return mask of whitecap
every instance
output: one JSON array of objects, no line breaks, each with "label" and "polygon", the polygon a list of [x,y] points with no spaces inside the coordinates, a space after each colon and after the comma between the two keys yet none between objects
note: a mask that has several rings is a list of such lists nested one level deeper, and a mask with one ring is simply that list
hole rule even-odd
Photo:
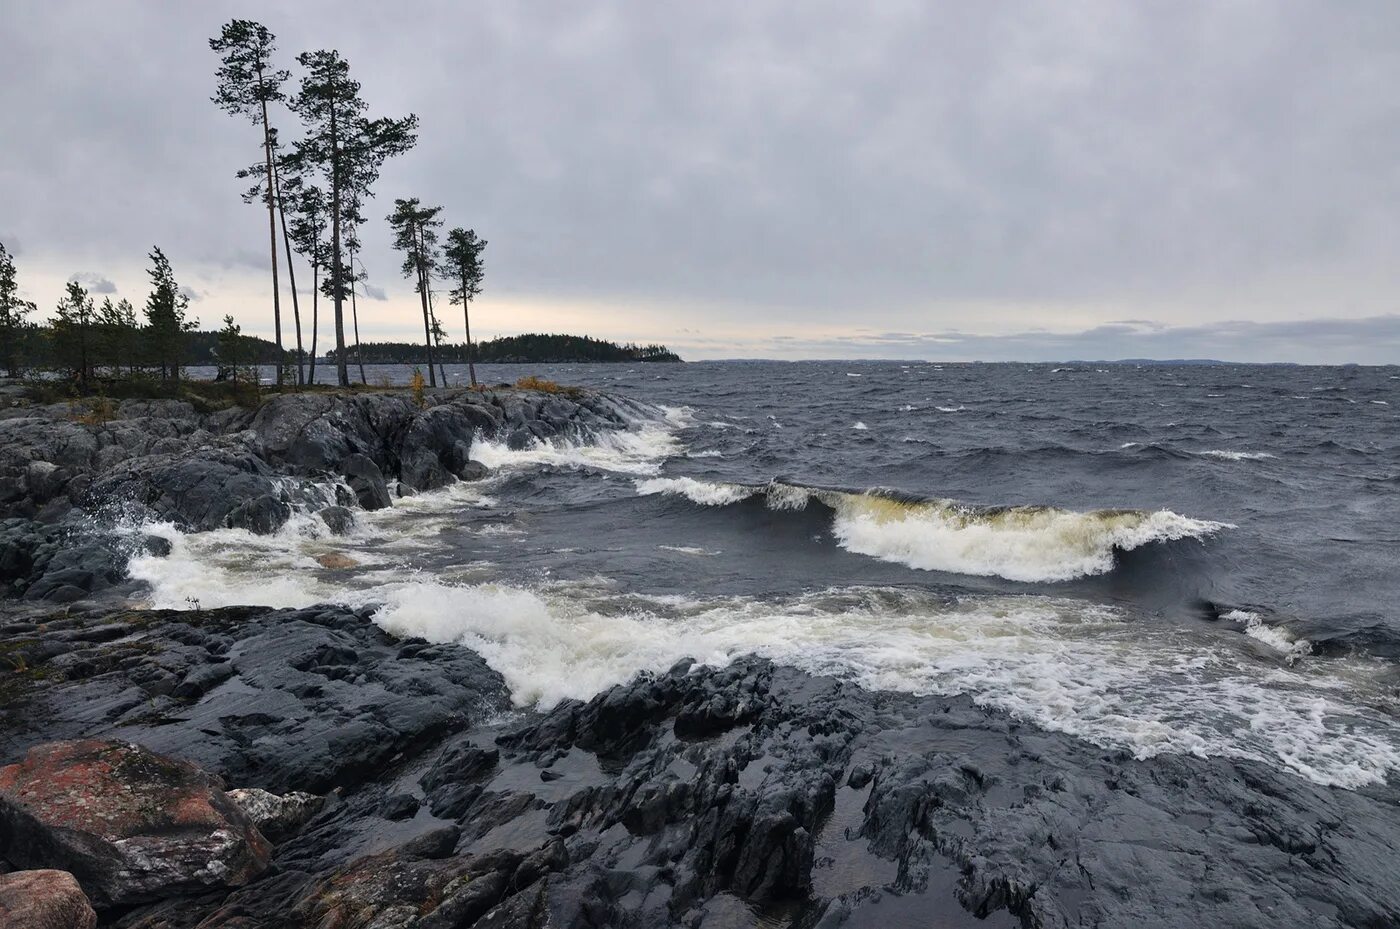
[{"label": "whitecap", "polygon": [[1222,614],[1222,618],[1234,621],[1244,626],[1246,634],[1283,654],[1291,664],[1312,652],[1312,644],[1307,639],[1294,639],[1282,630],[1264,623],[1262,617],[1256,612],[1235,609]]},{"label": "whitecap", "polygon": [[[1347,688],[1323,666],[1267,667],[1225,641],[1208,650],[1111,607],[1044,597],[983,597],[949,601],[918,592],[888,589],[827,590],[787,599],[648,597],[558,587],[539,592],[498,585],[457,586],[427,581],[390,587],[374,620],[392,634],[467,644],[503,675],[517,705],[547,708],[567,698],[584,700],[641,672],[662,672],[684,657],[715,667],[752,653],[817,674],[832,674],[871,689],[926,694],[962,694],[1043,727],[1142,758],[1168,753],[1249,758],[1275,764],[1322,784],[1351,787],[1383,782],[1400,764],[1392,723],[1362,705],[1347,702]],[[1347,666],[1348,674],[1366,675],[1365,665]]]},{"label": "whitecap", "polygon": [[743,485],[706,482],[687,477],[655,478],[636,481],[635,486],[640,495],[654,495],[658,494],[682,496],[699,505],[712,506],[725,506],[748,498],[759,492],[754,488]]},{"label": "whitecap", "polygon": [[1221,450],[1206,450],[1193,453],[1199,456],[1231,461],[1265,460],[1276,458],[1274,454],[1266,452],[1256,452]]}]

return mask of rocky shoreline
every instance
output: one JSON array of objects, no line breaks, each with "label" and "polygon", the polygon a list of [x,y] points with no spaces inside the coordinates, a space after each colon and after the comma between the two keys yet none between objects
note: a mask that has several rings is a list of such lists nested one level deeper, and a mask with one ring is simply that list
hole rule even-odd
[{"label": "rocky shoreline", "polygon": [[159,517],[191,530],[233,526],[271,532],[298,506],[332,520],[477,473],[467,454],[478,430],[514,441],[617,429],[644,411],[614,398],[501,392],[431,394],[422,410],[404,393],[277,398],[259,410],[200,414],[186,404],[126,403],[108,423],[74,422],[64,408],[9,408],[0,418],[0,582],[10,597],[0,608],[0,926],[241,927],[531,927],[1270,926],[1400,926],[1394,850],[1400,846],[1400,790],[1391,784],[1352,791],[1325,788],[1257,762],[1173,756],[1142,760],[1020,723],[962,698],[880,693],[747,657],[721,669],[682,665],[543,712],[514,708],[505,681],[468,647],[391,637],[364,611],[329,605],[297,610],[238,607],[169,611],[129,608],[125,556],[158,540],[107,531],[119,519]]},{"label": "rocky shoreline", "polygon": [[553,393],[505,388],[493,391],[441,390],[425,392],[421,407],[408,391],[282,394],[252,410],[237,407],[201,414],[188,401],[126,400],[106,415],[67,404],[39,406],[17,402],[0,408],[0,596],[53,603],[73,602],[115,587],[122,594],[126,561],[142,539],[110,531],[116,525],[165,520],[186,532],[235,527],[265,534],[279,529],[296,509],[318,511],[332,530],[344,528],[356,510],[389,507],[394,498],[482,477],[486,469],[469,457],[474,434],[503,437],[512,447],[562,437],[586,439],[658,413],[642,404],[589,392]]}]

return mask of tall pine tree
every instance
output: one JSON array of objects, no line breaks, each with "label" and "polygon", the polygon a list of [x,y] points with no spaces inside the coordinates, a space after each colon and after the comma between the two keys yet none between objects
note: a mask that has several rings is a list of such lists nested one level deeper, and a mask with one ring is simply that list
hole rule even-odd
[{"label": "tall pine tree", "polygon": [[418,198],[395,199],[395,209],[387,218],[394,233],[394,247],[405,255],[402,267],[403,277],[415,280],[415,289],[419,292],[424,324],[427,367],[432,386],[436,386],[436,375],[433,362],[435,341],[432,333],[433,320],[429,298],[432,277],[438,261],[437,230],[443,222],[436,218],[442,207],[424,207]]},{"label": "tall pine tree", "polygon": [[487,241],[478,237],[473,230],[456,227],[449,232],[443,253],[442,272],[444,279],[453,285],[450,294],[451,303],[463,305],[467,359],[471,386],[476,386],[477,382],[474,368],[474,353],[470,325],[469,306],[474,297],[480,294],[484,275],[482,256]]},{"label": "tall pine tree", "polygon": [[265,198],[268,214],[273,293],[274,331],[279,357],[276,377],[279,387],[284,383],[283,366],[280,362],[283,346],[281,321],[277,245],[276,201],[277,181],[273,147],[274,131],[270,125],[268,104],[285,100],[281,85],[291,76],[287,71],[275,68],[272,62],[276,39],[268,29],[254,21],[234,19],[224,26],[219,37],[209,40],[211,49],[222,56],[222,64],[217,73],[219,83],[212,101],[229,113],[247,117],[262,128],[265,169]]},{"label": "tall pine tree", "polygon": [[298,175],[294,182],[288,184],[285,193],[293,215],[290,225],[291,246],[309,262],[312,272],[312,316],[308,383],[314,384],[318,350],[319,298],[322,291],[321,276],[330,259],[330,245],[326,238],[329,209],[325,193],[320,187],[304,183]]},{"label": "tall pine tree", "polygon": [[368,119],[363,115],[366,105],[360,95],[360,85],[350,77],[348,64],[334,49],[299,54],[297,61],[308,70],[291,105],[303,121],[307,137],[297,145],[301,161],[318,167],[328,182],[330,200],[331,256],[328,289],[334,301],[338,379],[341,386],[349,386],[344,330],[343,301],[348,291],[347,264],[343,256],[345,227],[355,195],[367,200],[384,160],[408,150],[416,141],[417,117]]}]

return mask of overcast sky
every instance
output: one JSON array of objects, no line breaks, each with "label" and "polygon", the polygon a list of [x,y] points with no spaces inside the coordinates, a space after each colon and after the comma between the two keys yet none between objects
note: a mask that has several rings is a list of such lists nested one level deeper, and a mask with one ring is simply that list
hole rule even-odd
[{"label": "overcast sky", "polygon": [[[987,360],[1189,356],[1253,360],[1397,362],[1400,348],[1400,3],[1354,2],[955,2],[313,3],[6,0],[0,48],[0,238],[17,256],[21,285],[46,311],[75,274],[96,292],[145,299],[145,254],[154,243],[165,249],[206,328],[232,311],[249,331],[272,331],[265,213],[240,201],[236,169],[259,158],[259,132],[210,104],[216,59],[206,42],[229,17],[257,18],[275,32],[287,67],[301,50],[336,47],[348,60],[374,115],[420,115],[419,146],[385,167],[364,237],[373,298],[360,305],[364,338],[412,338],[422,322],[382,221],[397,196],[419,196],[488,239],[486,288],[473,318],[483,336],[544,329],[667,343],[687,357],[871,357]],[[274,119],[291,135],[296,118],[280,110]]]}]

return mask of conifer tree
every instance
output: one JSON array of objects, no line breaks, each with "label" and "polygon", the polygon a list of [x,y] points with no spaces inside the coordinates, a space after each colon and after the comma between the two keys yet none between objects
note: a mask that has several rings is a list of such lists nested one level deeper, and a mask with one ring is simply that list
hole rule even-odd
[{"label": "conifer tree", "polygon": [[480,294],[484,273],[482,254],[487,243],[484,239],[479,238],[473,230],[456,227],[449,232],[443,254],[443,266],[442,271],[444,279],[454,285],[450,292],[451,304],[462,304],[466,337],[466,348],[470,382],[473,387],[477,385],[474,367],[474,355],[469,316],[469,305],[474,297]]},{"label": "conifer tree", "polygon": [[326,239],[329,209],[324,191],[317,186],[304,184],[299,178],[294,185],[289,183],[287,195],[293,214],[290,231],[293,248],[307,260],[312,270],[312,317],[308,383],[314,384],[318,351],[319,297],[323,290],[321,276],[328,263],[330,246]]},{"label": "conifer tree", "polygon": [[127,365],[128,371],[134,371],[137,348],[138,329],[134,309],[128,300],[123,299],[114,304],[108,296],[97,310],[98,346],[97,356],[99,363],[105,363],[113,376],[120,375],[123,362]]},{"label": "conifer tree", "polygon": [[418,198],[395,199],[395,209],[387,218],[394,232],[394,247],[406,255],[401,267],[404,277],[415,280],[415,289],[419,292],[423,318],[428,373],[432,386],[436,386],[434,366],[434,341],[432,331],[432,315],[429,300],[430,283],[438,258],[436,229],[443,223],[436,218],[442,207],[423,207]]},{"label": "conifer tree", "polygon": [[[293,156],[280,148],[278,130],[272,128],[270,134],[270,147],[273,155],[271,179],[271,187],[282,237],[290,288],[296,341],[295,358],[296,384],[306,384],[303,334],[295,269],[294,248],[287,220],[288,191],[294,192],[304,185],[299,173],[300,168]],[[245,202],[252,203],[263,199],[267,194],[268,167],[260,161],[240,171],[236,175],[241,179],[254,179],[254,184],[242,196]]]},{"label": "conifer tree", "polygon": [[329,270],[329,289],[334,300],[338,380],[341,386],[349,386],[345,347],[343,303],[348,284],[343,250],[346,221],[354,193],[367,199],[384,160],[408,150],[416,141],[417,117],[368,119],[363,115],[366,105],[359,95],[360,85],[349,76],[348,63],[333,49],[299,54],[297,61],[308,70],[291,105],[303,121],[308,136],[298,146],[298,155],[304,163],[317,166],[328,182],[330,201],[331,255]]},{"label": "conifer tree", "polygon": [[184,334],[197,327],[197,321],[187,320],[188,298],[183,294],[175,281],[169,261],[158,247],[154,247],[149,256],[153,265],[148,272],[153,288],[146,302],[147,340],[153,364],[160,369],[162,381],[178,382],[184,345]]},{"label": "conifer tree", "polygon": [[244,367],[250,362],[245,351],[241,327],[236,323],[232,315],[224,315],[224,326],[218,333],[217,356],[218,360],[216,380],[228,379],[236,384]]},{"label": "conifer tree", "polygon": [[0,242],[0,361],[9,377],[13,378],[19,376],[20,360],[20,347],[31,325],[25,318],[36,310],[34,302],[22,299],[19,294],[14,261],[4,244]]},{"label": "conifer tree", "polygon": [[[222,55],[222,64],[217,73],[219,84],[212,101],[230,114],[248,117],[262,128],[265,170],[265,197],[268,213],[273,295],[275,341],[280,359],[283,346],[281,322],[275,210],[277,183],[273,144],[274,133],[269,120],[268,105],[286,99],[281,88],[290,75],[272,64],[272,55],[275,50],[275,36],[262,25],[252,21],[235,19],[224,26],[219,37],[209,40],[211,50]],[[283,367],[279,361],[276,378],[279,386],[283,384]]]},{"label": "conifer tree", "polygon": [[71,372],[80,391],[85,391],[91,382],[94,344],[94,325],[96,318],[94,303],[86,290],[76,281],[70,281],[66,286],[65,296],[57,305],[52,326],[52,332],[55,355],[58,363]]}]

